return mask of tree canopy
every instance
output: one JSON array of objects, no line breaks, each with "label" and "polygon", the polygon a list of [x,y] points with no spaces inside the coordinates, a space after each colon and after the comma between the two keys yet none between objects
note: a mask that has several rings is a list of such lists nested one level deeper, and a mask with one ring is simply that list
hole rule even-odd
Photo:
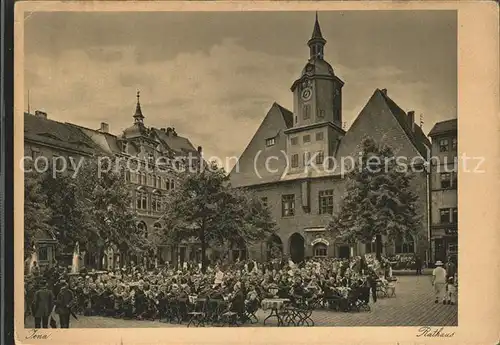
[{"label": "tree canopy", "polygon": [[52,228],[50,224],[52,213],[47,203],[47,198],[42,189],[41,180],[41,176],[36,173],[25,173],[24,190],[24,248],[25,246],[24,254],[26,258],[29,255],[33,248],[34,241],[39,238],[52,234]]},{"label": "tree canopy", "polygon": [[350,244],[359,241],[368,243],[376,239],[377,247],[377,257],[381,252],[381,236],[386,236],[390,242],[399,237],[407,238],[407,234],[416,235],[420,219],[417,213],[417,197],[411,189],[410,184],[412,177],[411,168],[398,163],[391,148],[386,145],[378,145],[373,139],[366,137],[362,142],[362,150],[360,158],[347,176],[347,186],[345,195],[342,201],[339,213],[333,216],[328,228],[332,236],[339,236]]},{"label": "tree canopy", "polygon": [[169,197],[165,206],[165,212],[161,220],[163,237],[175,243],[194,237],[200,241],[202,253],[202,269],[206,267],[206,252],[207,246],[221,246],[244,242],[248,244],[266,238],[275,231],[275,223],[272,218],[269,211],[254,194],[247,190],[231,188],[224,170],[217,167],[215,163],[211,163],[208,167],[197,173],[187,173],[182,177],[178,186]]},{"label": "tree canopy", "polygon": [[44,173],[30,173],[25,175],[25,245],[29,248],[32,240],[43,235],[43,231],[49,231],[54,234],[58,242],[59,252],[71,253],[77,241],[83,250],[100,251],[107,246],[114,245],[137,253],[146,251],[150,248],[151,242],[145,234],[141,234],[137,231],[136,222],[136,215],[130,207],[131,197],[122,171],[99,169],[96,160],[86,160],[81,167],[76,176],[65,174],[53,174],[50,170]]}]

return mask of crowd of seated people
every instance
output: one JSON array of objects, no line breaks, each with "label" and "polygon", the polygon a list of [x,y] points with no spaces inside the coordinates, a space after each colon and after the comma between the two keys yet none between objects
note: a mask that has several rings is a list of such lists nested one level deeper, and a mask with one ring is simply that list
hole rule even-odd
[{"label": "crowd of seated people", "polygon": [[233,313],[242,321],[247,320],[259,309],[261,300],[268,298],[288,298],[292,305],[306,305],[312,308],[329,308],[341,311],[348,311],[362,307],[367,308],[370,301],[370,290],[374,291],[373,279],[378,283],[386,281],[381,264],[371,257],[357,257],[350,260],[344,260],[331,258],[311,259],[298,264],[283,260],[274,260],[263,265],[254,261],[239,261],[235,263],[210,265],[204,273],[198,265],[189,265],[178,269],[168,266],[147,270],[143,267],[133,265],[108,272],[85,272],[75,275],[68,274],[68,269],[52,269],[29,276],[25,279],[27,304],[36,289],[37,279],[41,276],[52,283],[52,287],[55,291],[61,283],[68,282],[74,294],[73,312],[90,316],[96,315],[130,319],[149,320],[168,320],[174,322],[188,321],[197,301],[204,299],[213,302],[213,310],[207,301],[207,313],[216,309]]}]

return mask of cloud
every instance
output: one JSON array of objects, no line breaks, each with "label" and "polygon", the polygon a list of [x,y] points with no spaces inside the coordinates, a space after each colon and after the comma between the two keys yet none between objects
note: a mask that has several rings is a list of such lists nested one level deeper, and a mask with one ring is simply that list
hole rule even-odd
[{"label": "cloud", "polygon": [[[141,102],[146,124],[157,127],[175,127],[180,135],[188,137],[195,147],[201,144],[207,156],[231,157],[240,155],[250,140],[274,101],[292,110],[292,94],[289,88],[306,62],[304,58],[276,56],[265,52],[247,49],[234,39],[227,39],[207,49],[188,53],[180,53],[172,58],[137,62],[138,50],[133,46],[115,46],[104,49],[66,50],[54,57],[45,57],[34,54],[26,55],[26,89],[30,88],[31,107],[46,110],[52,119],[76,123],[91,128],[97,128],[100,122],[108,122],[112,133],[119,134],[132,124],[137,90],[141,90]],[[345,90],[349,90],[345,99],[345,121],[351,122],[377,87],[386,87],[407,103],[424,104],[425,85],[400,81],[406,72],[390,66],[367,69],[355,69],[337,65],[333,68],[346,82]]]}]

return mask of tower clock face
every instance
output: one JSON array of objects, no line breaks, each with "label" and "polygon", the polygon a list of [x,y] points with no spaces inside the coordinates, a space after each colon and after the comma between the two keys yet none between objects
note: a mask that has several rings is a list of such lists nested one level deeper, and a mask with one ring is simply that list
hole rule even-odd
[{"label": "tower clock face", "polygon": [[305,101],[310,100],[312,96],[312,92],[311,88],[306,88],[302,91],[301,96],[301,98]]}]

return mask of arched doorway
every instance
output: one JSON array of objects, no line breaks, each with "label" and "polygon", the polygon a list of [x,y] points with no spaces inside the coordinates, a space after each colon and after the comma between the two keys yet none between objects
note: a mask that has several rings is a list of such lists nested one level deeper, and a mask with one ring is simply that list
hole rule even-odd
[{"label": "arched doorway", "polygon": [[293,262],[296,263],[302,262],[304,260],[305,248],[305,242],[304,238],[301,234],[297,233],[293,233],[289,240],[290,257]]},{"label": "arched doorway", "polygon": [[267,242],[267,246],[266,251],[268,260],[270,259],[279,258],[282,256],[283,252],[283,245],[281,240],[279,236],[278,236],[274,234],[269,237],[269,238]]}]

